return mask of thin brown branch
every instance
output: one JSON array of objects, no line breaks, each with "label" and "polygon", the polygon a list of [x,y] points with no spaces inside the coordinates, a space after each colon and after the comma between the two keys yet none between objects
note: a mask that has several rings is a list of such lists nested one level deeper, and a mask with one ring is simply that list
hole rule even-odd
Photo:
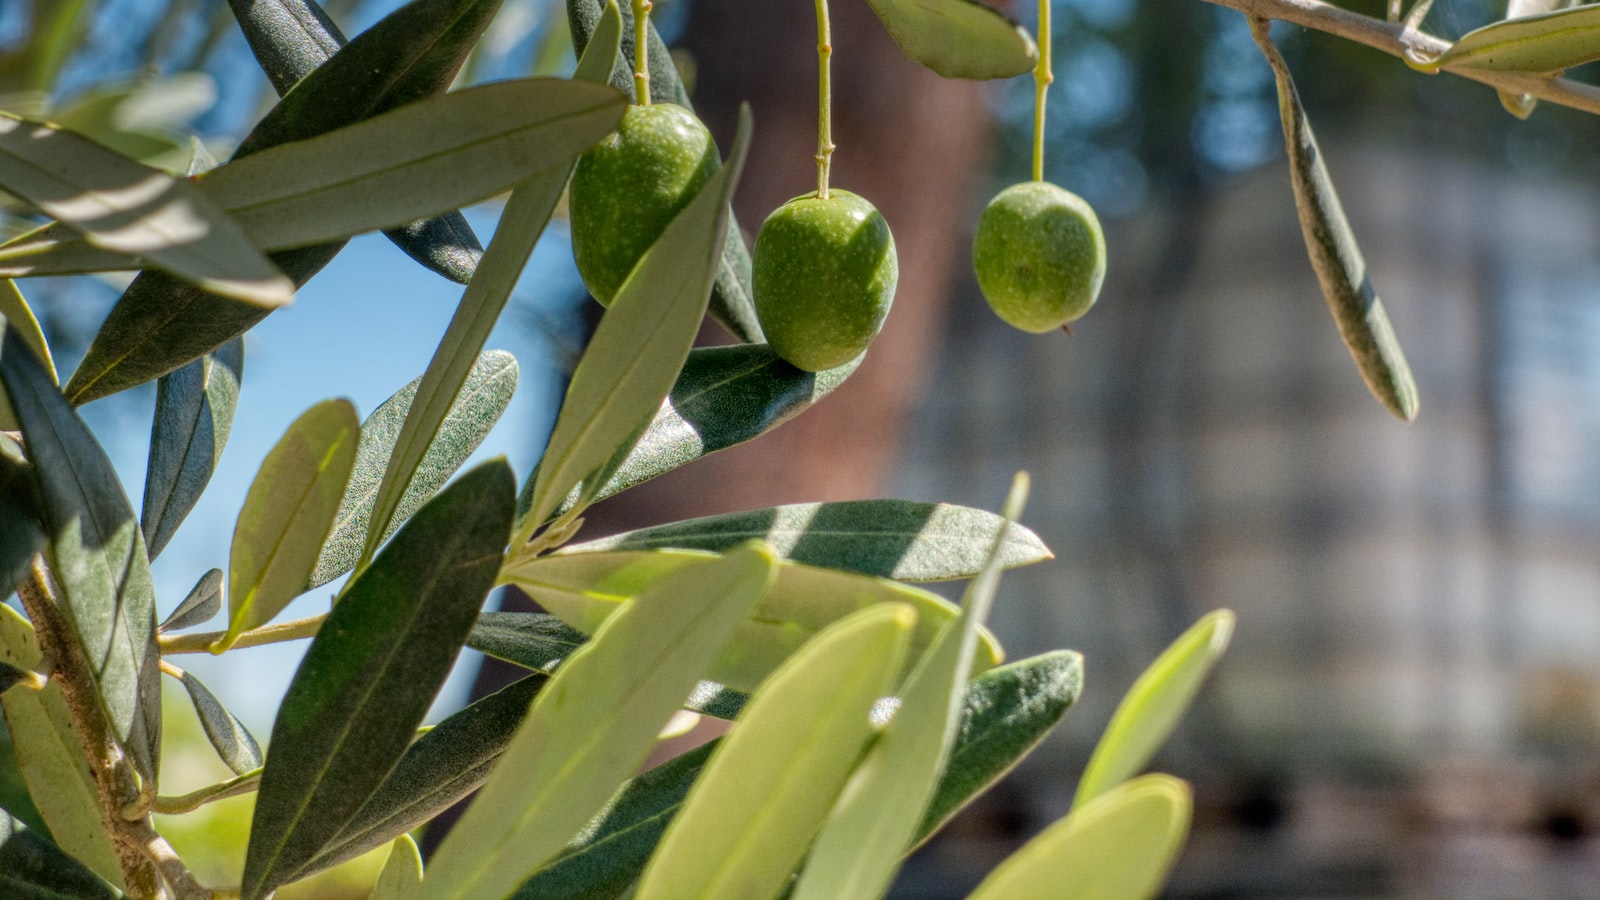
[{"label": "thin brown branch", "polygon": [[[1353,41],[1403,59],[1408,53],[1433,58],[1447,50],[1451,42],[1420,31],[1406,32],[1403,24],[1358,14],[1319,0],[1205,0],[1252,16],[1289,22]],[[1600,87],[1563,78],[1524,73],[1487,71],[1463,66],[1445,65],[1442,71],[1482,83],[1509,94],[1527,94],[1544,101],[1600,115]]]}]

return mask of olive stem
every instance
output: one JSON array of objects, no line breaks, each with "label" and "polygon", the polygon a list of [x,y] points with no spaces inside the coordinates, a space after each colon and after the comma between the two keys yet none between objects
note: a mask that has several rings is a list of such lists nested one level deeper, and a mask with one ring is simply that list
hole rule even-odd
[{"label": "olive stem", "polygon": [[1037,34],[1038,58],[1034,71],[1035,93],[1034,128],[1032,158],[1032,180],[1044,181],[1044,153],[1046,108],[1049,84],[1053,83],[1053,74],[1051,66],[1051,25],[1050,0],[1039,0]]},{"label": "olive stem", "polygon": [[[328,615],[321,614],[288,622],[271,624],[240,633],[237,638],[227,649],[242,648],[314,637]],[[160,652],[164,655],[189,653],[216,652],[213,647],[227,635],[226,630],[168,636],[160,635],[157,639]]]},{"label": "olive stem", "polygon": [[818,169],[818,186],[817,195],[819,199],[828,199],[831,157],[835,148],[831,136],[831,29],[827,0],[815,0],[818,31],[819,85],[819,132],[817,153],[815,157]]},{"label": "olive stem", "polygon": [[648,30],[649,14],[653,8],[653,0],[632,0],[632,8],[635,29],[634,64],[635,104],[641,106],[651,105],[648,57]]}]

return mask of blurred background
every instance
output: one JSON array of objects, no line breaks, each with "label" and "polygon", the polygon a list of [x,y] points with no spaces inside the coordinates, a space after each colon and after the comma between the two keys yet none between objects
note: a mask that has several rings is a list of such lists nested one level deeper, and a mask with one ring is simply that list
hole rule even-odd
[{"label": "blurred background", "polygon": [[[1087,691],[1048,743],[913,861],[896,889],[902,897],[959,897],[1012,848],[1067,811],[1078,771],[1121,693],[1163,646],[1208,609],[1235,608],[1239,627],[1224,663],[1158,766],[1195,783],[1198,820],[1168,891],[1172,897],[1600,897],[1600,271],[1596,119],[1545,105],[1518,122],[1479,84],[1413,73],[1396,60],[1324,35],[1278,28],[1333,174],[1421,387],[1421,416],[1402,425],[1369,396],[1339,340],[1310,271],[1294,214],[1270,74],[1236,12],[1195,0],[1057,0],[1047,177],[1090,200],[1106,225],[1111,264],[1100,304],[1066,336],[1015,333],[988,313],[969,272],[970,232],[987,197],[1027,175],[1032,82],[948,83],[902,59],[864,3],[835,1],[836,183],[871,198],[895,229],[903,278],[887,327],[859,372],[827,403],[773,433],[634,490],[596,509],[584,536],[674,519],[796,501],[892,496],[996,507],[1015,469],[1034,474],[1027,521],[1057,553],[1055,562],[1008,574],[991,624],[1013,658],[1067,646],[1087,656]],[[224,4],[202,0],[0,0],[0,108],[50,117],[158,164],[185,168],[196,136],[221,160],[272,97]],[[163,614],[206,569],[225,564],[234,515],[265,452],[302,409],[338,390],[365,414],[424,368],[460,288],[415,268],[379,237],[357,240],[287,308],[249,334],[239,417],[212,488],[155,570]],[[735,207],[746,230],[809,185],[815,118],[812,4],[657,0],[656,24],[675,47],[699,111],[726,146],[738,102],[753,104],[758,138]],[[486,446],[525,474],[539,456],[565,381],[597,309],[581,292],[558,221],[544,239],[491,345],[513,351],[523,367],[518,399]],[[572,64],[563,9],[553,0],[506,0],[466,79],[562,72]],[[276,646],[194,661],[193,669],[262,737],[303,646]],[[118,293],[116,280],[22,283],[68,373]],[[154,387],[85,407],[135,498],[140,494]],[[213,854],[214,881],[238,876],[223,822],[247,797],[168,823],[182,851]],[[1453,38],[1504,13],[1499,0],[1439,0],[1426,28]],[[165,766],[175,792],[217,778],[194,727]],[[398,0],[327,0],[326,10],[352,35],[400,4]],[[499,677],[468,655],[436,712],[454,709]],[[486,241],[499,208],[490,202],[468,214]],[[329,600],[319,593],[285,614],[310,615]],[[1381,18],[1382,0],[1339,4]],[[1032,28],[1031,2],[1007,10]],[[187,721],[181,693],[168,721]]]}]

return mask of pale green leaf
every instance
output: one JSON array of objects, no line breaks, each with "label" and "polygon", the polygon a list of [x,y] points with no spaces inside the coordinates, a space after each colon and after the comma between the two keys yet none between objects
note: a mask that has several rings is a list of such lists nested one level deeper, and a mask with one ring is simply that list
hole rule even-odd
[{"label": "pale green leaf", "polygon": [[368,900],[412,900],[420,892],[423,876],[423,863],[418,846],[409,835],[401,835],[392,842],[390,853]]},{"label": "pale green leaf", "polygon": [[0,314],[34,351],[39,357],[52,381],[59,382],[52,355],[41,328],[33,312],[15,283],[9,279],[0,279]]},{"label": "pale green leaf", "polygon": [[347,400],[338,399],[321,402],[298,417],[266,457],[251,486],[237,520],[230,557],[228,602],[230,613],[228,633],[212,650],[219,653],[231,646],[240,633],[268,622],[304,589],[347,485],[359,442],[359,424],[353,407]]},{"label": "pale green leaf", "polygon": [[504,897],[559,850],[602,808],[619,784],[639,768],[662,727],[770,584],[776,562],[770,551],[757,545],[684,569],[661,580],[607,622],[558,672],[542,692],[483,789],[435,854],[424,882],[424,899]]},{"label": "pale green leaf", "polygon": [[670,224],[628,276],[601,321],[575,371],[535,481],[529,517],[518,530],[513,546],[522,544],[581,482],[587,495],[595,496],[606,481],[600,470],[616,464],[649,425],[672,388],[703,320],[726,233],[729,201],[741,171],[750,140],[750,117],[745,111],[728,162]]},{"label": "pale green leaf", "polygon": [[1251,18],[1250,28],[1274,72],[1297,211],[1312,266],[1340,333],[1371,392],[1394,414],[1407,422],[1415,418],[1418,410],[1417,388],[1382,301],[1378,297],[1286,64],[1270,38],[1265,20]]},{"label": "pale green leaf", "polygon": [[1074,803],[1080,806],[1142,770],[1186,712],[1211,669],[1226,650],[1234,628],[1235,617],[1230,610],[1219,610],[1208,613],[1175,640],[1138,678],[1121,701],[1098,742],[1080,780]]},{"label": "pale green leaf", "polygon": [[[999,551],[1003,543],[997,536],[986,565],[966,590],[960,617],[944,625],[933,645],[925,652],[900,694],[900,706],[858,767],[822,829],[792,894],[798,900],[880,897],[886,892],[906,849],[912,845],[938,787],[959,732],[963,702],[978,642],[978,628],[988,616],[1000,579]],[[1001,514],[1007,523],[1019,519],[1028,489],[1027,475],[1016,475]]]},{"label": "pale green leaf", "polygon": [[[865,500],[828,503],[807,503],[692,519],[620,534],[564,548],[562,553],[669,548],[720,552],[752,538],[764,540],[785,559],[814,566],[914,582],[972,577],[981,568],[1003,522],[991,512],[953,505],[896,500]],[[1048,560],[1053,556],[1033,531],[1014,523],[1007,528],[1000,554],[1001,567],[1010,568]]]},{"label": "pale green leaf", "polygon": [[1015,900],[1019,898],[1048,897],[1063,900],[1143,900],[1157,896],[1187,836],[1192,810],[1191,792],[1187,784],[1171,776],[1154,774],[1123,784],[1073,812],[1030,841],[999,866],[969,896],[968,900]]},{"label": "pale green leaf", "polygon": [[906,56],[947,78],[988,79],[1007,78],[1033,71],[1038,53],[1033,40],[1025,30],[993,8],[975,0],[867,0]]},{"label": "pale green leaf", "polygon": [[1429,68],[1461,68],[1553,74],[1600,58],[1600,4],[1588,4],[1567,9],[1522,16],[1491,24],[1467,33],[1448,48]]},{"label": "pale green leaf", "polygon": [[875,702],[890,691],[899,670],[915,614],[909,606],[880,603],[837,622],[808,642],[757,689],[732,732],[720,743],[663,838],[636,891],[636,900],[671,900],[685,897],[741,899],[777,895],[804,855],[874,731],[870,713]]},{"label": "pale green leaf", "polygon": [[222,295],[265,306],[278,306],[291,302],[294,285],[266,259],[241,227],[190,182],[144,165],[74,133],[0,112],[0,188],[27,200],[46,214],[83,235],[92,246],[139,259]]}]

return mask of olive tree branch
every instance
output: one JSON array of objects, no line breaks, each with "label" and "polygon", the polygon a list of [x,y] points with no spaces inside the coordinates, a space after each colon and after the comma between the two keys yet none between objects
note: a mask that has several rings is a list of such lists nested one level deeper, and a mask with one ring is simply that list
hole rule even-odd
[{"label": "olive tree branch", "polygon": [[[1252,16],[1289,22],[1350,40],[1403,59],[1418,56],[1432,59],[1448,49],[1450,42],[1415,29],[1407,30],[1405,24],[1362,15],[1319,0],[1204,0]],[[1600,115],[1600,87],[1555,76],[1526,73],[1491,71],[1464,66],[1444,65],[1443,71],[1485,84],[1510,95],[1526,94],[1544,101]]]},{"label": "olive tree branch", "polygon": [[[268,625],[241,633],[229,649],[249,647],[314,637],[328,614],[320,614],[315,616]],[[162,655],[209,652],[214,644],[226,636],[227,631],[214,631],[169,636],[165,635],[158,636],[158,645]]]}]

